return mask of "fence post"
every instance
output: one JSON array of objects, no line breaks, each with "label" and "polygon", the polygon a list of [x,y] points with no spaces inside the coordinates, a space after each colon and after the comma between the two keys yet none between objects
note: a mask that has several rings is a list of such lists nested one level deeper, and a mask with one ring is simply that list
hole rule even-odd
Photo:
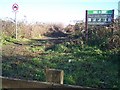
[{"label": "fence post", "polygon": [[64,74],[63,70],[53,69],[45,69],[46,78],[46,82],[55,83],[59,84],[63,84]]}]

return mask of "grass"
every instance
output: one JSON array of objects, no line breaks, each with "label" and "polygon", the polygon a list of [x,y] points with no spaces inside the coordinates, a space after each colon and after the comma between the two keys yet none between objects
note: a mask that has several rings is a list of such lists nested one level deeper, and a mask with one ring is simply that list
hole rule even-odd
[{"label": "grass", "polygon": [[[4,76],[18,78],[29,80],[32,80],[45,81],[45,76],[44,69],[47,68],[61,69],[64,70],[65,75],[64,76],[64,83],[67,84],[77,85],[93,87],[111,88],[115,88],[118,87],[119,83],[118,78],[118,53],[119,49],[115,54],[115,51],[103,51],[96,47],[88,46],[85,45],[81,47],[80,45],[71,45],[71,44],[67,42],[68,43],[58,44],[51,48],[46,51],[45,48],[45,46],[26,46],[28,50],[28,52],[27,50],[28,56],[19,55],[9,56],[9,57],[4,54],[6,53],[3,53],[2,73],[3,75]],[[32,57],[33,53],[38,54],[34,57],[33,55]],[[17,58],[19,57],[23,59],[21,59]],[[32,55],[29,55],[30,52]],[[15,40],[11,41],[12,42]]]}]

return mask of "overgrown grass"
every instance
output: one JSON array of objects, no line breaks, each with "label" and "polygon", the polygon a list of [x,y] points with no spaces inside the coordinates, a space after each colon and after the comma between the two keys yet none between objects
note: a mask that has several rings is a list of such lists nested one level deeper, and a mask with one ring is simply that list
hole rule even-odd
[{"label": "overgrown grass", "polygon": [[[67,42],[61,44],[57,44],[51,47],[54,43],[49,41],[34,41],[28,40],[32,38],[42,38],[43,35],[48,32],[48,34],[55,29],[62,29],[63,28],[55,25],[52,25],[54,27],[52,30],[51,25],[39,25],[40,24],[32,25],[24,25],[23,23],[19,23],[19,31],[18,37],[23,39],[15,39],[15,33],[13,30],[14,26],[11,25],[14,23],[4,21],[0,21],[1,25],[3,25],[2,29],[3,33],[1,41],[3,46],[3,50],[2,57],[3,57],[2,64],[2,75],[4,76],[29,80],[32,80],[45,81],[45,76],[44,69],[49,68],[60,69],[64,70],[64,84],[68,84],[93,87],[110,88],[120,88],[119,73],[120,69],[119,68],[120,60],[119,62],[120,56],[120,30],[116,30],[113,34],[111,30],[112,29],[106,29],[106,27],[102,27],[89,28],[88,37],[88,42],[85,41],[85,33],[81,31],[78,25],[72,27],[75,29],[71,30],[76,32],[74,33],[69,36],[68,36],[71,40]],[[70,31],[69,27],[68,26],[68,31]],[[47,44],[48,48],[44,45]],[[87,45],[83,44],[85,43],[89,44]],[[30,38],[28,39],[24,39],[26,38]]]},{"label": "overgrown grass", "polygon": [[118,70],[119,69],[118,67],[119,59],[118,61],[119,55],[120,50],[103,51],[100,49],[96,47],[89,46],[83,45],[85,46],[76,45],[72,45],[68,42],[63,44],[58,44],[56,45],[52,48],[46,51],[44,46],[32,47],[29,49],[31,53],[32,52],[41,52],[44,54],[40,54],[36,57],[32,57],[27,60],[9,60],[3,61],[2,67],[3,71],[3,76],[13,77],[25,79],[29,79],[41,81],[45,81],[45,76],[44,69],[47,68],[51,68],[60,69],[64,70],[65,75],[64,76],[64,83],[67,84],[77,85],[93,87],[112,88],[118,87],[119,83]]}]

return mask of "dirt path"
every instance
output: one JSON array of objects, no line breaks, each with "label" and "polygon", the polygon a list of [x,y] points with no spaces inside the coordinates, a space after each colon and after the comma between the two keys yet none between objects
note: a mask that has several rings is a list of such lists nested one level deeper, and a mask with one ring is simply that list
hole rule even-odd
[{"label": "dirt path", "polygon": [[9,44],[5,45],[2,46],[2,54],[3,60],[7,60],[5,59],[9,60],[10,58],[10,60],[15,57],[15,58],[19,60],[20,59],[29,59],[29,57],[38,57],[41,53],[42,55],[42,51],[39,51],[35,50],[37,51],[33,51],[31,50],[37,47],[39,47],[39,48],[43,46],[45,46],[45,48],[48,48],[52,46],[53,45],[60,43],[61,43],[66,39],[60,38],[46,38],[44,39],[33,39],[29,41],[31,42],[13,42]]}]

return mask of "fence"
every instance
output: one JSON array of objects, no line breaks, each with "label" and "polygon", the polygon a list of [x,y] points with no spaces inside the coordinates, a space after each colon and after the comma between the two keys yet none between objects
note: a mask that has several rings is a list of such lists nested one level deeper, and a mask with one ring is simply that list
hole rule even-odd
[{"label": "fence", "polygon": [[10,88],[15,88],[13,89],[18,88],[79,88],[81,90],[99,90],[97,89],[87,87],[75,86],[72,85],[58,84],[47,82],[32,81],[23,80],[10,78],[4,77],[0,77],[0,78],[2,81],[2,88],[7,88],[5,89]]},{"label": "fence", "polygon": [[63,70],[48,69],[45,70],[46,76],[46,82],[35,81],[25,80],[11,78],[5,77],[0,76],[0,81],[2,81],[2,88],[54,88],[52,89],[57,88],[79,88],[81,90],[98,90],[98,89],[87,87],[83,87],[79,86],[69,85],[63,84],[63,78],[64,74]]}]

